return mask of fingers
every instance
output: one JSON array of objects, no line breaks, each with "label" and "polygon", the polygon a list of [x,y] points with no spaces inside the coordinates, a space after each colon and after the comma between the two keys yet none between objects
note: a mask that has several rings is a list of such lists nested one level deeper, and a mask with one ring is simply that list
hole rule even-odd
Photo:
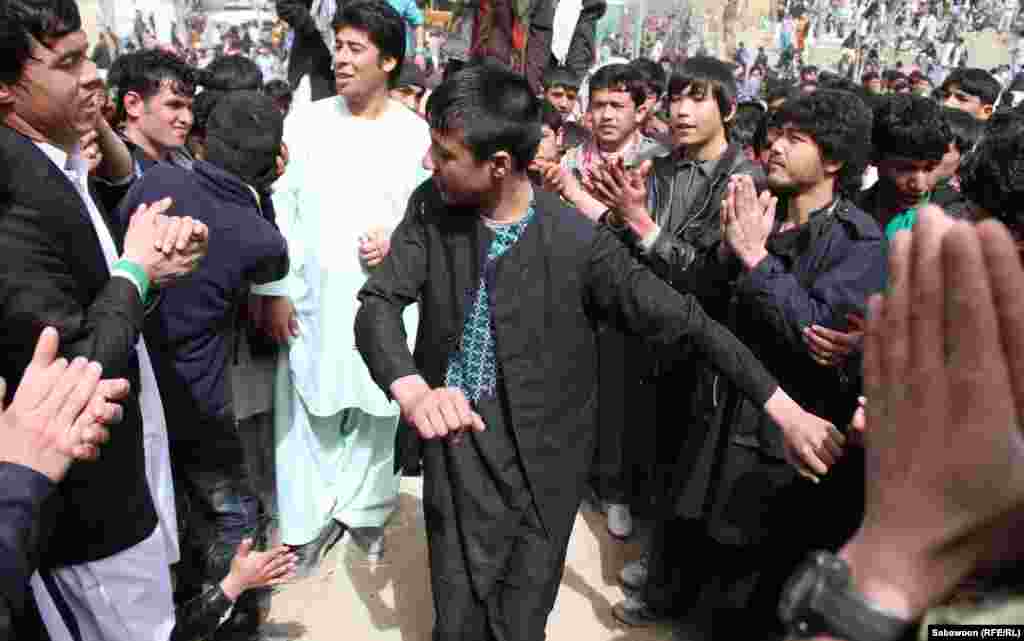
[{"label": "fingers", "polygon": [[864,355],[862,364],[865,394],[867,398],[879,398],[882,390],[888,389],[887,380],[882,358],[884,322],[885,313],[884,308],[884,297],[880,294],[875,294],[868,299],[868,308],[867,329],[864,339]]},{"label": "fingers", "polygon": [[990,279],[993,297],[996,308],[1001,342],[1010,375],[1010,381],[1014,394],[1018,417],[1024,416],[1024,330],[1024,298],[1020,294],[1020,283],[1024,282],[1024,274],[1014,241],[1002,225],[990,221],[979,224],[977,229]]},{"label": "fingers", "polygon": [[239,544],[236,551],[236,555],[243,558],[248,556],[251,551],[253,547],[253,540],[250,538],[244,538]]},{"label": "fingers", "polygon": [[294,338],[299,336],[299,324],[297,318],[293,311],[289,318],[288,324],[288,328],[290,337]]},{"label": "fingers", "polygon": [[42,332],[37,342],[30,364],[42,368],[49,366],[56,358],[59,345],[59,335],[56,329],[52,327],[46,327]]},{"label": "fingers", "polygon": [[123,400],[127,397],[130,390],[130,382],[126,379],[105,379],[100,381],[97,390],[97,394],[107,400],[116,401]]},{"label": "fingers", "polygon": [[941,265],[942,237],[953,224],[938,207],[924,207],[919,211],[913,234],[910,271],[912,285],[908,315],[912,371],[912,375],[930,377],[942,368],[944,360],[942,343],[935,338],[941,335],[943,319],[943,272]]},{"label": "fingers", "polygon": [[884,305],[885,318],[879,332],[884,332],[879,344],[883,348],[881,354],[886,381],[894,385],[904,385],[908,379],[907,374],[910,348],[909,344],[910,272],[912,245],[912,234],[906,230],[895,234],[890,243],[889,266],[890,290]]},{"label": "fingers", "polygon": [[67,443],[69,448],[86,440],[85,428],[93,423],[92,416],[84,410],[93,396],[98,385],[102,374],[102,367],[97,363],[88,363],[84,359],[77,359],[68,370],[68,374],[75,376],[74,383],[61,405],[57,409],[56,420],[50,420],[50,428],[60,432],[55,433],[59,444],[62,437],[68,439]]}]

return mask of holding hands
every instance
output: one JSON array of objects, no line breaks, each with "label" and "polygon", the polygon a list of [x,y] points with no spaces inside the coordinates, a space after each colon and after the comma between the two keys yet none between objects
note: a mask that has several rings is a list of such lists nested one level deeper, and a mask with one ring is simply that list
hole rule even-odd
[{"label": "holding hands", "polygon": [[124,258],[141,266],[152,284],[166,285],[193,272],[207,253],[209,238],[209,230],[205,224],[190,217],[173,217],[164,215],[174,202],[169,197],[148,205],[141,205],[131,217],[124,243]]}]

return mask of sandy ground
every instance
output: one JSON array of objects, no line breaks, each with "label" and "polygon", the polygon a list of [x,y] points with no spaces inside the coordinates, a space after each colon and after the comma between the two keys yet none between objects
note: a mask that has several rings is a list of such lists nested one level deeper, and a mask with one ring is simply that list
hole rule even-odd
[{"label": "sandy ground", "polygon": [[[275,596],[265,631],[269,640],[430,641],[433,614],[421,497],[423,487],[418,479],[403,479],[399,509],[387,528],[387,549],[382,562],[369,562],[360,548],[345,537],[326,558],[315,576],[288,586]],[[640,545],[635,542],[620,543],[608,534],[603,515],[585,508],[578,514],[567,557],[567,566],[558,597],[547,627],[547,637],[554,641],[669,641],[674,637],[670,628],[629,629],[617,623],[611,615],[611,606],[624,598],[616,577],[623,564],[640,556]]]}]

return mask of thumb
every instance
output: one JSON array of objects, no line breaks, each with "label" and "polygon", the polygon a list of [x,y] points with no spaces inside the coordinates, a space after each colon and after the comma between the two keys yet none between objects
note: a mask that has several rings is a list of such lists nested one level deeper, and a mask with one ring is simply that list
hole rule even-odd
[{"label": "thumb", "polygon": [[250,538],[246,538],[241,541],[237,548],[236,556],[243,558],[247,557],[251,553],[253,546],[253,540]]},{"label": "thumb", "polygon": [[646,160],[639,166],[639,173],[641,178],[646,179],[650,173],[652,168],[653,164],[651,160]]}]

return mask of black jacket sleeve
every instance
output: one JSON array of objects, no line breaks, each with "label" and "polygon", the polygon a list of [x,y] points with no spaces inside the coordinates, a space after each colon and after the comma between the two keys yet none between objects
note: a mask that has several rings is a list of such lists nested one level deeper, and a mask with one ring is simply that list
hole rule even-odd
[{"label": "black jacket sleeve", "polygon": [[418,373],[414,359],[407,346],[407,337],[402,318],[403,308],[415,303],[425,282],[427,271],[427,237],[419,218],[418,197],[414,194],[410,201],[405,217],[392,234],[390,252],[381,264],[374,269],[358,295],[361,305],[356,317],[355,326],[356,344],[374,380],[390,399],[390,385],[399,378]]},{"label": "black jacket sleeve", "polygon": [[36,569],[40,529],[38,524],[41,505],[56,486],[45,476],[29,468],[16,464],[0,462],[0,639],[11,639],[14,633],[10,629],[12,617],[23,609],[29,592],[29,578]]},{"label": "black jacket sleeve", "polygon": [[725,376],[730,379],[757,405],[764,405],[778,387],[777,382],[749,349],[724,327],[709,318],[693,295],[679,293],[634,259],[627,248],[606,229],[597,227],[585,274],[590,302],[602,313],[607,321],[623,331],[634,333],[653,342],[669,346],[687,338],[709,358],[713,365]]},{"label": "black jacket sleeve", "polygon": [[177,606],[175,614],[176,622],[171,634],[171,641],[197,641],[211,637],[220,626],[222,622],[233,606],[233,602],[225,595],[219,584],[208,588],[196,597]]},{"label": "black jacket sleeve", "polygon": [[[126,376],[144,321],[144,308],[137,289],[127,278],[111,277],[91,300],[86,300],[81,287],[80,274],[75,274],[66,254],[66,244],[53,229],[60,226],[53,216],[18,204],[13,204],[0,214],[0,322],[4,328],[4,348],[17,355],[10,362],[27,363],[38,335],[45,326],[54,326],[61,335],[61,354],[69,358],[83,356],[101,363],[108,377]],[[91,237],[68,241],[86,243],[95,242]],[[13,381],[8,381],[9,392],[13,391]]]},{"label": "black jacket sleeve", "polygon": [[312,16],[308,4],[298,0],[278,0],[276,7],[278,16],[283,20],[293,29],[300,34],[307,37],[315,37],[319,38],[319,33],[315,21]]}]

